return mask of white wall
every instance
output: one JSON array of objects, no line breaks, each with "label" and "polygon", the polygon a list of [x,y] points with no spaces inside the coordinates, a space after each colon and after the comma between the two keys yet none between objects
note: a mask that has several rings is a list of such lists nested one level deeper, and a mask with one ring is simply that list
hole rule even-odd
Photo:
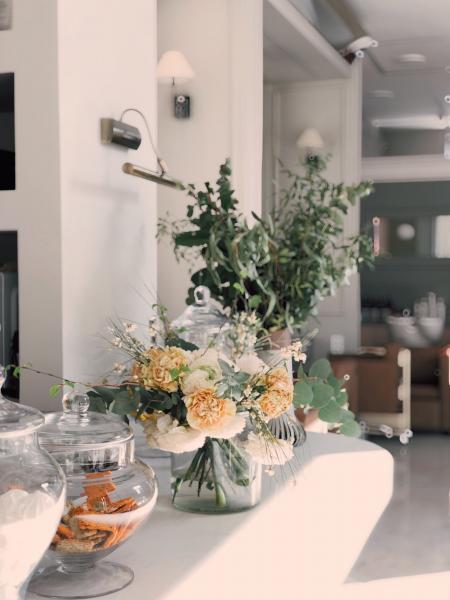
[{"label": "white wall", "polygon": [[[195,78],[177,89],[191,96],[191,118],[184,121],[173,117],[173,92],[170,86],[160,86],[158,100],[159,151],[167,162],[171,172],[177,178],[200,185],[205,181],[213,182],[217,179],[219,166],[228,156],[232,159],[234,174],[233,180],[243,211],[248,215],[252,209],[259,213],[261,203],[262,119],[262,0],[158,0],[158,55],[169,49],[182,50],[195,71]],[[186,264],[176,264],[171,247],[164,241],[159,248],[159,275],[158,286],[161,301],[168,306],[171,318],[183,311],[189,280]],[[186,198],[182,193],[160,187],[158,191],[158,214],[163,217],[169,212],[171,219],[185,215]]]},{"label": "white wall", "polygon": [[[46,371],[62,373],[62,334],[61,329],[62,307],[60,244],[59,163],[57,65],[57,25],[56,2],[52,0],[14,0],[13,30],[0,32],[0,72],[15,72],[16,190],[0,192],[0,230],[18,230],[20,305],[20,352],[22,360]],[[48,399],[49,379],[24,372],[21,381],[22,402],[44,406]]]},{"label": "white wall", "polygon": [[[122,0],[72,0],[60,3],[58,18],[62,228],[63,347],[65,377],[92,380],[111,367],[112,358],[99,336],[104,333],[108,319],[115,316],[145,323],[149,317],[150,305],[156,298],[156,185],[122,173],[121,166],[124,161],[150,166],[154,166],[154,159],[144,125],[138,116],[127,113],[125,120],[138,126],[143,138],[140,149],[136,151],[100,144],[99,123],[101,117],[119,117],[123,109],[135,106],[146,115],[152,129],[156,134],[156,2],[152,0],[133,0],[124,7]],[[148,305],[140,298],[138,291],[148,297]],[[154,293],[145,292],[145,286]]]},{"label": "white wall", "polygon": [[[156,247],[154,239],[156,216],[156,186],[121,173],[121,163],[127,159],[149,165],[153,160],[142,124],[130,116],[143,132],[144,142],[138,153],[100,145],[99,118],[111,116],[118,117],[125,106],[135,105],[146,113],[152,127],[156,127],[156,17],[154,0],[130,0],[125,4],[119,0],[63,0],[14,0],[13,30],[0,32],[0,72],[14,71],[16,75],[16,154],[17,190],[0,193],[0,229],[19,230],[20,336],[21,362],[32,362],[34,367],[70,378],[99,379],[113,359],[99,340],[107,318],[115,315],[144,321],[149,310],[132,288],[156,288]],[[24,373],[21,382],[21,401],[46,409],[55,407],[55,401],[48,397],[49,378]]]},{"label": "white wall", "polygon": [[[361,76],[360,63],[356,63],[353,68],[351,79],[305,82],[277,86],[272,89],[273,114],[266,114],[265,135],[270,141],[265,144],[267,152],[273,147],[273,157],[279,157],[284,165],[289,168],[298,168],[300,158],[295,144],[300,133],[308,127],[315,127],[324,139],[326,146],[325,152],[330,152],[332,157],[325,175],[334,182],[354,183],[360,181],[361,147]],[[346,351],[355,350],[359,344],[360,328],[359,276],[353,276],[351,286],[342,288],[335,297],[327,299],[319,305],[319,323],[311,322],[310,327],[319,327],[319,332],[314,342],[314,354],[325,355],[329,350],[329,336],[335,333],[345,335]],[[354,207],[345,220],[345,231],[347,235],[353,234],[359,230],[359,207]],[[268,196],[273,190],[267,188],[267,178],[263,195]],[[282,186],[282,179],[278,173],[277,180]]]}]

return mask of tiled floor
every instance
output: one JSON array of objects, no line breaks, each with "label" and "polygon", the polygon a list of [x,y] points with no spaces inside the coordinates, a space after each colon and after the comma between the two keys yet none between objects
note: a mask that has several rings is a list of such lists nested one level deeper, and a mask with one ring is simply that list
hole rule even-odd
[{"label": "tiled floor", "polygon": [[388,440],[376,437],[371,440],[383,446],[395,457],[395,489],[393,498],[362,552],[347,581],[367,581],[375,579],[430,573],[441,571],[450,571],[450,528],[449,505],[450,471],[450,436],[440,435],[416,434],[409,446],[402,446],[397,439]]}]

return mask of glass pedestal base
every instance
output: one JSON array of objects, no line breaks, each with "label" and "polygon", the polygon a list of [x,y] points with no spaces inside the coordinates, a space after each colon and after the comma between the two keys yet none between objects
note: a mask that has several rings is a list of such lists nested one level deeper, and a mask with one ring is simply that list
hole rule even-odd
[{"label": "glass pedestal base", "polygon": [[130,568],[114,562],[102,561],[80,572],[66,571],[62,565],[52,565],[41,570],[36,573],[29,584],[28,591],[46,598],[73,599],[80,599],[93,598],[119,591],[129,585],[134,580],[134,573]]}]

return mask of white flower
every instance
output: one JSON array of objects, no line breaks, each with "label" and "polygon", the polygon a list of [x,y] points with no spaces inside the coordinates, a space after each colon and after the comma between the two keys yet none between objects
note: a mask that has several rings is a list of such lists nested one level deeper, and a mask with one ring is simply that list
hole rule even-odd
[{"label": "white flower", "polygon": [[253,433],[249,433],[248,440],[245,444],[245,451],[251,456],[255,462],[265,465],[271,466],[284,464],[293,458],[293,447],[290,442],[283,440],[277,440],[271,441],[264,438]]},{"label": "white flower", "polygon": [[220,425],[212,426],[201,431],[210,437],[225,439],[229,439],[242,432],[246,426],[246,422],[245,418],[239,415],[225,417]]},{"label": "white flower", "polygon": [[266,364],[255,354],[245,354],[236,360],[236,364],[239,370],[249,374],[254,375],[265,372],[267,368]]},{"label": "white flower", "polygon": [[137,330],[137,325],[132,323],[124,322],[123,325],[125,329],[126,333],[132,333]]},{"label": "white flower", "polygon": [[147,438],[147,442],[150,447],[156,448],[170,452],[179,453],[193,451],[201,447],[205,442],[205,435],[201,432],[188,427],[180,426],[177,420],[168,415],[161,415],[156,420],[152,419],[145,421],[143,426]]},{"label": "white flower", "polygon": [[122,374],[126,371],[126,367],[123,364],[119,363],[116,362],[114,365],[113,371],[118,374]]},{"label": "white flower", "polygon": [[302,351],[302,343],[299,341],[293,343],[290,347],[292,358],[297,362],[305,362],[307,357],[307,355],[303,352]]},{"label": "white flower", "polygon": [[193,371],[197,369],[208,369],[214,370],[218,377],[220,378],[221,374],[221,371],[219,363],[219,355],[218,350],[211,348],[204,350],[197,350],[192,352],[191,359],[188,366]]},{"label": "white flower", "polygon": [[184,394],[187,395],[191,394],[201,388],[211,389],[215,387],[216,380],[218,379],[212,375],[212,371],[208,372],[207,370],[203,369],[198,369],[186,375],[183,380],[181,387]]},{"label": "white flower", "polygon": [[343,285],[350,285],[351,281],[350,280],[351,276],[357,272],[357,267],[355,263],[353,266],[345,268],[344,275],[342,282]]},{"label": "white flower", "polygon": [[158,436],[158,447],[162,450],[174,453],[181,453],[194,451],[203,446],[205,442],[205,437],[202,432],[200,432],[189,427],[177,426],[165,434]]}]

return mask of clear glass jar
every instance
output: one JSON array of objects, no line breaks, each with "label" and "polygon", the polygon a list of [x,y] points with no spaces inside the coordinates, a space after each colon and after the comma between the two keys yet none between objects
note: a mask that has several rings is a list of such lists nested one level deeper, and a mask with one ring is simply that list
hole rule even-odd
[{"label": "clear glass jar", "polygon": [[171,476],[172,500],[175,507],[184,511],[200,513],[232,513],[250,509],[258,504],[261,498],[262,470],[261,464],[255,462],[244,449],[244,443],[248,437],[249,426],[243,432],[230,439],[207,438],[204,446],[196,451],[171,455]]},{"label": "clear glass jar", "polygon": [[120,590],[133,580],[133,572],[129,567],[106,561],[98,562],[112,552],[135,532],[149,516],[155,505],[157,497],[157,484],[153,469],[134,458],[134,433],[120,417],[89,411],[89,396],[75,392],[63,400],[63,412],[46,415],[46,423],[39,433],[40,442],[60,464],[67,477],[67,499],[63,517],[51,544],[48,555],[53,564],[37,574],[30,583],[30,590],[44,597],[59,598],[84,598],[98,596]]},{"label": "clear glass jar", "polygon": [[55,532],[63,511],[65,494],[65,479],[61,469],[48,453],[39,448],[37,431],[44,423],[44,416],[34,409],[0,398],[0,600],[14,600],[23,597],[26,581],[47,549]]},{"label": "clear glass jar", "polygon": [[182,339],[196,346],[200,349],[206,348],[214,340],[214,347],[225,354],[229,354],[229,343],[227,335],[230,329],[230,323],[222,310],[220,304],[211,298],[211,294],[209,288],[202,286],[198,286],[194,292],[195,303],[186,308],[180,316],[172,322],[171,326],[178,334]]}]

